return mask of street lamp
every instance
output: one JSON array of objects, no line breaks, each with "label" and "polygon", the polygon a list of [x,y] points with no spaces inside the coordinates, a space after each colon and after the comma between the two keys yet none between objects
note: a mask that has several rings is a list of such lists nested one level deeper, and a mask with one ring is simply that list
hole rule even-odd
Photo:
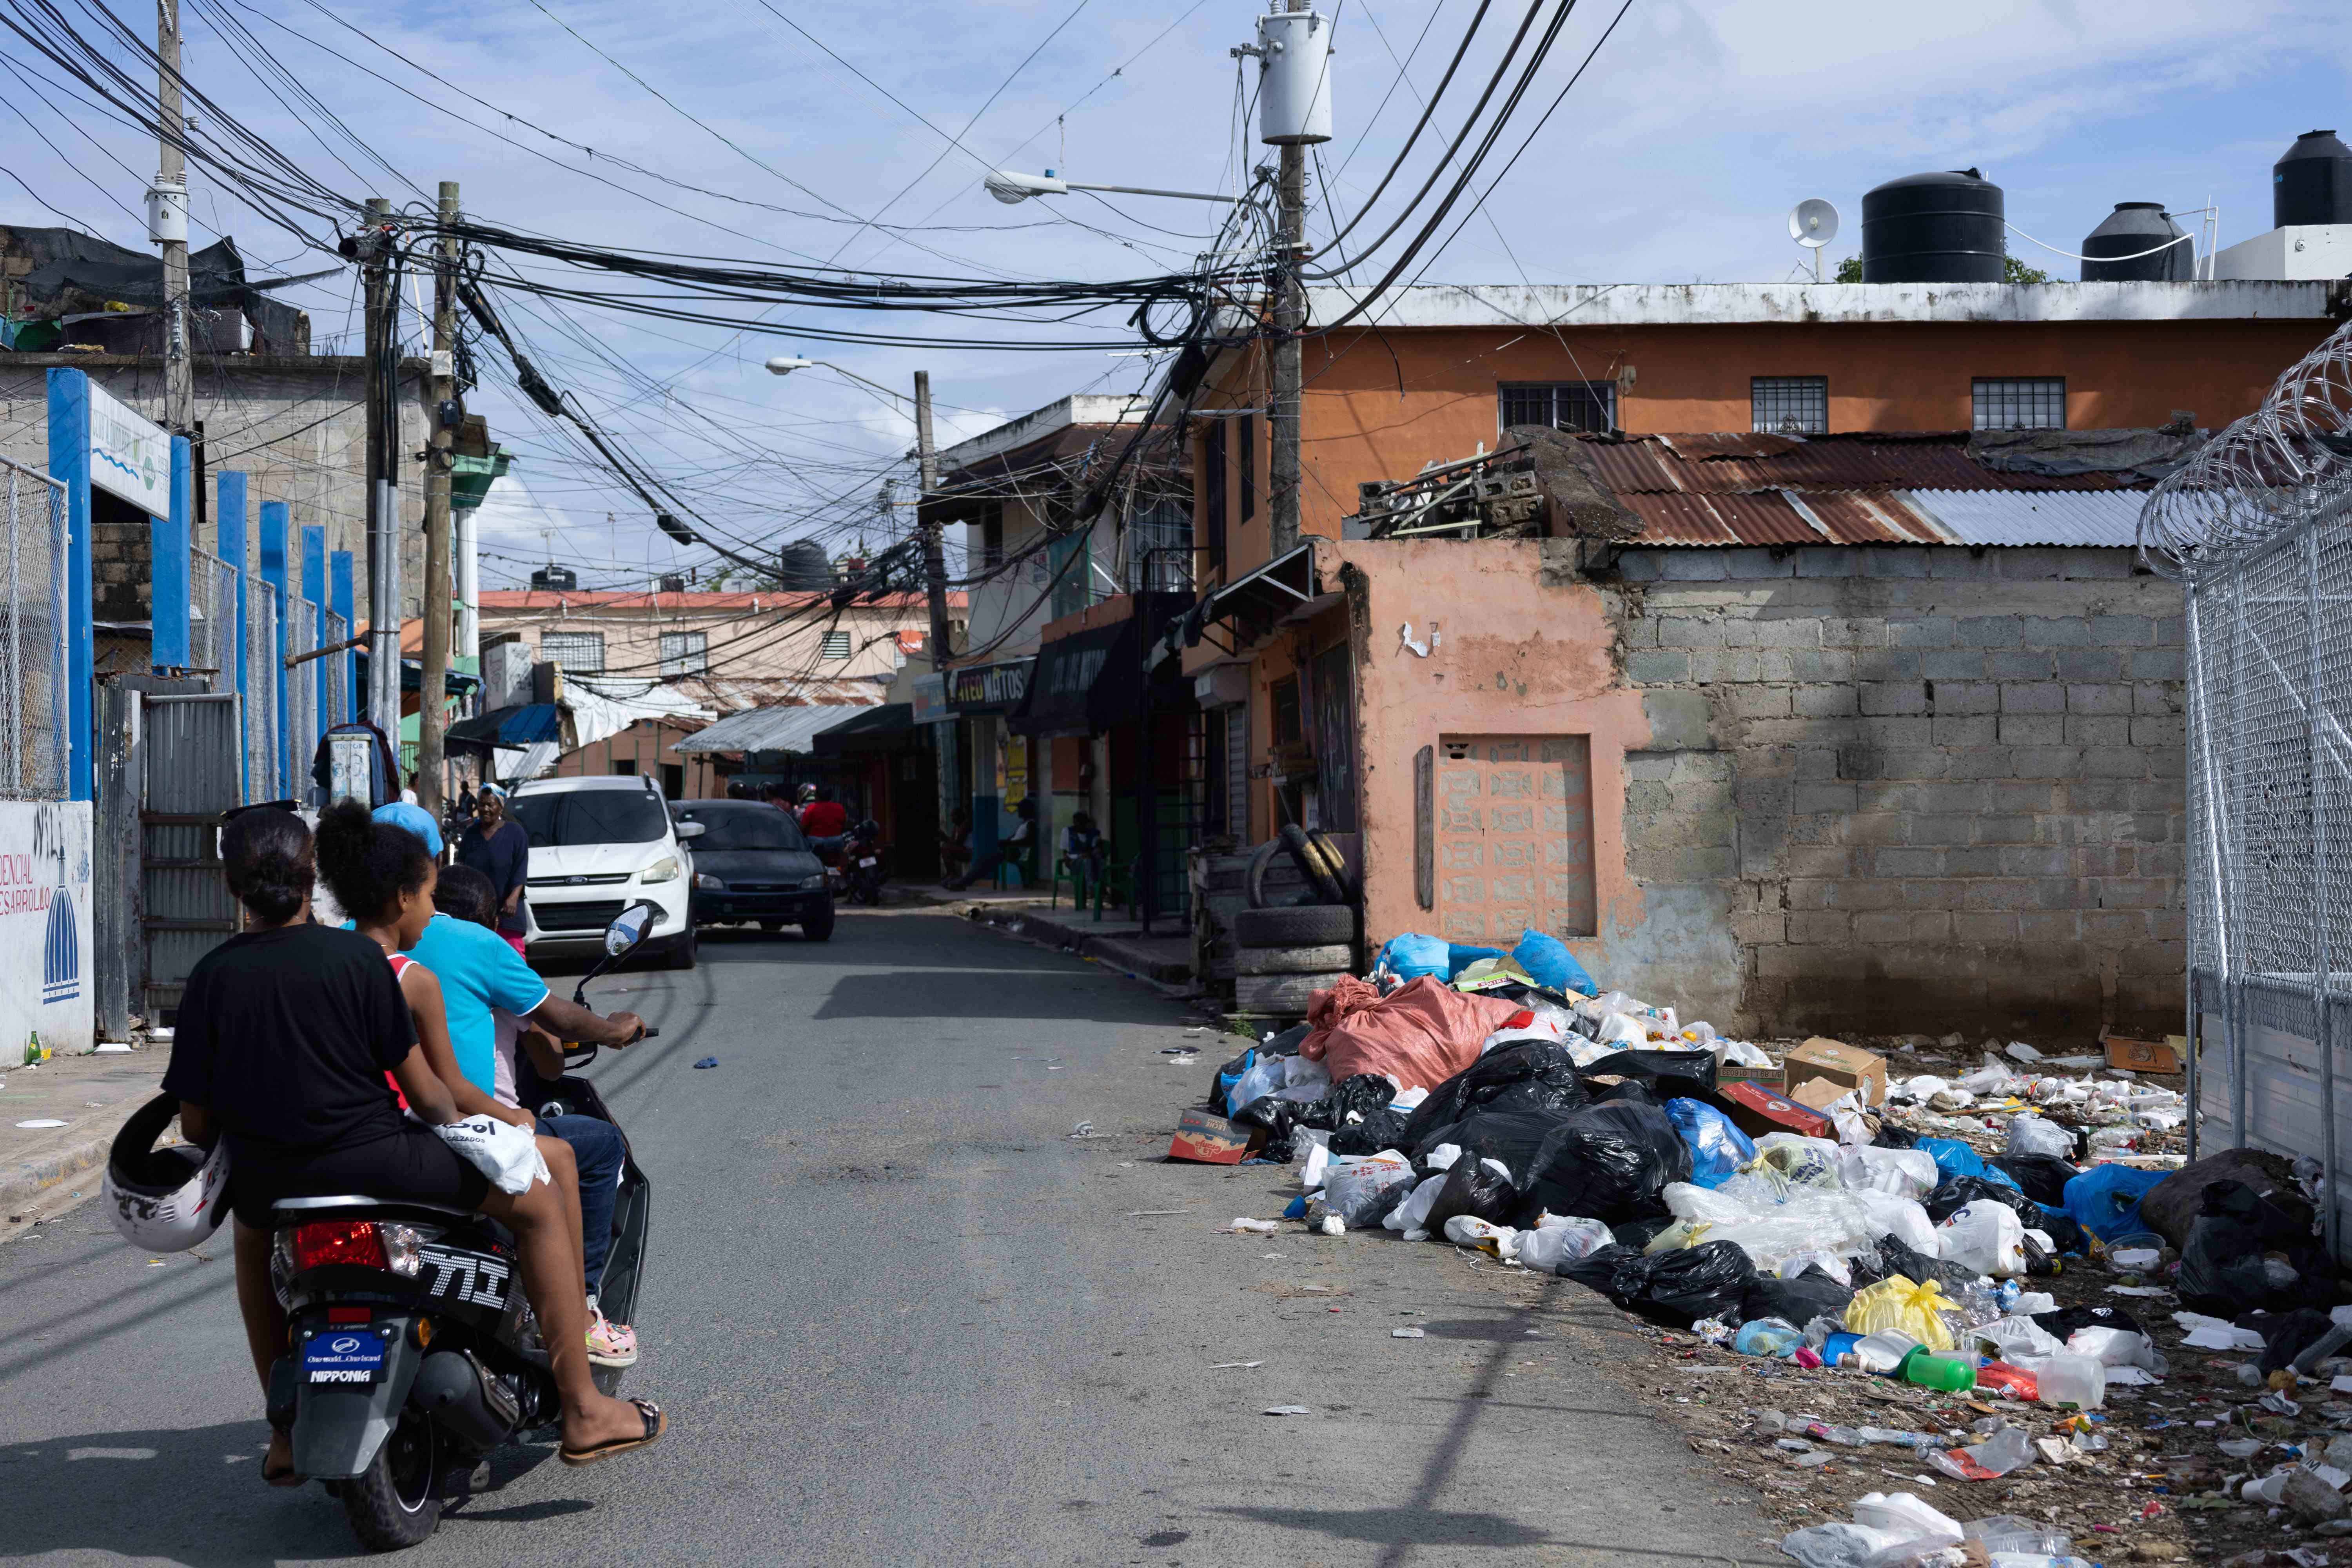
[{"label": "street lamp", "polygon": [[786,355],[772,357],[765,361],[765,367],[771,374],[780,376],[787,375],[793,371],[821,366],[898,401],[905,401],[905,395],[847,370],[837,363]]},{"label": "street lamp", "polygon": [[1240,196],[1070,182],[1055,175],[1052,170],[1040,176],[1004,170],[991,171],[983,180],[984,188],[1000,202],[1013,205],[1033,196],[1065,194],[1073,190],[1197,200],[1239,205],[1245,199]]}]

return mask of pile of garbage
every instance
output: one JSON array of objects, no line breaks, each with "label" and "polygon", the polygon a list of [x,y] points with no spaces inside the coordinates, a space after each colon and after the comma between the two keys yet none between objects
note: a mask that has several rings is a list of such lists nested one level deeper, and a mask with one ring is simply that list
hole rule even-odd
[{"label": "pile of garbage", "polygon": [[[1370,974],[1316,994],[1306,1025],[1259,1041],[1223,1066],[1180,1157],[1290,1163],[1301,1187],[1284,1216],[1331,1237],[1370,1230],[1447,1245],[1585,1285],[1644,1321],[1671,1355],[1771,1384],[1716,1446],[1759,1450],[1776,1470],[1824,1475],[1883,1447],[1919,1488],[2021,1483],[2037,1468],[2087,1485],[2110,1459],[2111,1408],[2150,1400],[2149,1433],[2194,1434],[2177,1465],[2150,1476],[2147,1520],[2253,1510],[2266,1527],[2352,1534],[2352,1405],[2323,1397],[2352,1391],[2352,1306],[2315,1229],[2315,1173],[2259,1151],[2229,1150],[2188,1166],[2173,1149],[2187,1119],[2181,1094],[2103,1056],[2052,1058],[2020,1042],[1987,1050],[1979,1067],[1889,1075],[1885,1056],[1820,1037],[1773,1051],[1595,984],[1558,941],[1530,930],[1509,953],[1406,935],[1382,948]],[[1808,1524],[1781,1543],[1805,1563],[2065,1563],[2074,1547],[2050,1522],[1982,1518],[1964,1526],[1906,1490],[1861,1498],[1851,1520]],[[1902,1402],[1916,1418],[1903,1426],[1779,1410],[1799,1394]],[[2153,1404],[2207,1380],[2215,1351],[2260,1358],[2221,1364],[2221,1399]],[[2159,1561],[2176,1543],[2151,1538],[2135,1548]],[[2169,1456],[2180,1439],[2139,1437]]]}]

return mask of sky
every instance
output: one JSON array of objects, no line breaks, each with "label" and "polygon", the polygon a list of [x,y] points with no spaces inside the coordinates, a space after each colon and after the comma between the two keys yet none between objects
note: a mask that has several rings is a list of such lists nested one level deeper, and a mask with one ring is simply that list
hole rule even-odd
[{"label": "sky", "polygon": [[[1228,0],[909,0],[892,7],[729,0],[687,8],[605,0],[484,0],[471,7],[317,0],[183,0],[186,78],[280,153],[343,195],[429,204],[438,180],[457,179],[469,216],[504,228],[622,249],[951,276],[1108,280],[1183,269],[1223,210],[1207,203],[1076,195],[1003,205],[979,184],[992,165],[1105,184],[1228,193],[1271,153],[1240,122],[1236,95],[1255,9]],[[2067,252],[2120,200],[2218,208],[2223,247],[2269,228],[2269,165],[2304,130],[2341,124],[2352,33],[2322,0],[2049,0],[1960,7],[1826,0],[1807,8],[1754,0],[1634,0],[1539,131],[1537,120],[1598,44],[1622,0],[1581,0],[1501,147],[1527,149],[1424,279],[1449,282],[1762,281],[1795,275],[1785,215],[1801,197],[1827,197],[1844,216],[1830,261],[1855,251],[1861,193],[1887,177],[1972,165],[2004,187],[2011,224]],[[1118,314],[1026,336],[1101,342],[1101,349],[1047,353],[831,344],[803,334],[827,325],[871,331],[874,318],[748,306],[734,330],[506,295],[499,298],[550,382],[569,391],[742,550],[765,553],[803,532],[877,548],[908,526],[878,493],[914,439],[906,393],[917,367],[930,370],[942,447],[1071,392],[1134,392],[1151,374]],[[520,580],[549,552],[599,586],[714,563],[657,533],[644,504],[590,467],[512,391],[499,365],[468,400],[518,459],[481,515],[485,585]],[[1334,141],[1318,151],[1310,237],[1356,211],[1391,162],[1478,3],[1320,0],[1335,19]],[[0,34],[0,57],[45,90],[0,94],[20,118],[0,149],[0,223],[74,224],[135,248],[152,142],[68,98],[22,39]],[[306,273],[335,262],[198,176],[190,195],[196,244],[230,233],[257,272]],[[311,312],[316,342],[356,342],[349,272],[280,295]],[[1461,79],[1481,83],[1526,0],[1494,0]],[[893,316],[890,326],[943,336],[1024,337],[999,323]],[[1383,226],[1432,163],[1427,143],[1373,215]],[[2012,253],[2068,279],[2078,265],[2012,234]],[[779,378],[761,368],[776,353],[827,362]],[[1450,139],[1466,93],[1459,81],[1433,121]],[[152,13],[117,2],[121,18],[143,31]]]}]

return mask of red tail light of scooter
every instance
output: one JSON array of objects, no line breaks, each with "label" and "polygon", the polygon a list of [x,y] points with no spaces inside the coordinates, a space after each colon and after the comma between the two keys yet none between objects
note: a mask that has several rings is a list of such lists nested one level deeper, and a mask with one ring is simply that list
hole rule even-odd
[{"label": "red tail light of scooter", "polygon": [[293,1263],[299,1271],[337,1265],[383,1268],[388,1266],[383,1246],[373,1221],[310,1223],[294,1228],[292,1245]]}]

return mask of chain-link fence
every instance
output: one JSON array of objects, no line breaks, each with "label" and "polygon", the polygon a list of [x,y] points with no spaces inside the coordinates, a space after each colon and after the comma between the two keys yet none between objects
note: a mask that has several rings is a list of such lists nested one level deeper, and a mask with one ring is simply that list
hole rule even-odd
[{"label": "chain-link fence", "polygon": [[226,691],[236,688],[236,570],[221,559],[200,550],[191,552],[190,584],[189,669],[212,672],[213,690]]},{"label": "chain-link fence", "polygon": [[2343,1205],[2336,1177],[2352,1091],[2352,883],[2338,888],[2336,873],[2352,869],[2352,327],[2346,327],[2282,376],[2262,408],[2224,431],[2153,494],[2139,524],[2142,557],[2186,588],[2190,833],[2189,984],[2190,1149],[2251,1144],[2311,1161],[2326,1181],[2327,1239],[2343,1255]]},{"label": "chain-link fence", "polygon": [[[320,732],[321,667],[325,661],[312,657],[291,665],[288,671],[288,728],[292,772],[288,792],[298,798],[307,798],[306,778]],[[296,597],[287,605],[289,659],[314,651],[320,645],[320,612],[314,604]]]},{"label": "chain-link fence", "polygon": [[[349,653],[337,653],[319,661],[323,667],[320,682],[324,707],[322,728],[331,728],[352,720],[352,660]],[[322,646],[336,647],[347,642],[351,636],[345,617],[331,611],[325,616]]]},{"label": "chain-link fence", "polygon": [[289,798],[279,777],[281,766],[278,680],[282,667],[278,627],[278,590],[257,575],[247,576],[246,629],[249,694],[246,707],[247,785],[248,801],[267,801]]},{"label": "chain-link fence", "polygon": [[0,458],[0,800],[62,799],[68,792],[70,740],[67,668],[66,514],[64,485],[29,468]]}]

